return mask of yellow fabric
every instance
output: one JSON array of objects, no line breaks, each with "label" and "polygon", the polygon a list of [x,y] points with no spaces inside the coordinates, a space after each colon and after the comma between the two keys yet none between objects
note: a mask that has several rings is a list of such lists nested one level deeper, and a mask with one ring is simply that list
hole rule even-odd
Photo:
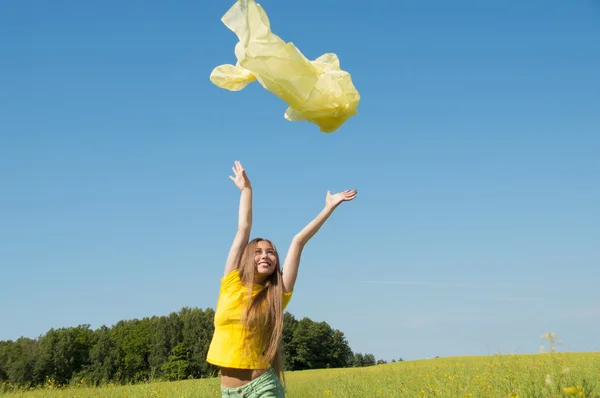
[{"label": "yellow fabric", "polygon": [[286,102],[289,106],[284,116],[287,120],[294,121],[304,120],[318,125],[321,132],[330,133],[336,131],[345,121],[356,114],[360,96],[353,84],[350,74],[340,69],[339,59],[334,53],[327,53],[310,62],[291,42],[287,43],[271,32],[269,19],[263,8],[253,0],[238,0],[222,18],[222,22],[237,35],[239,41],[235,47],[235,54],[238,61],[235,66],[230,64],[217,66],[211,73],[210,80],[219,87],[232,91],[239,91],[256,79],[264,88]]},{"label": "yellow fabric", "polygon": [[[207,355],[207,362],[217,366],[224,367],[247,369],[267,369],[271,366],[259,356],[262,351],[260,340],[248,335],[244,341],[243,326],[241,322],[242,312],[247,304],[248,294],[248,288],[243,285],[238,271],[234,270],[221,279],[221,287],[214,320],[215,331]],[[283,310],[287,307],[293,292],[283,293]],[[254,296],[263,288],[255,283],[252,295]],[[253,344],[250,350],[245,349],[249,344]]]}]

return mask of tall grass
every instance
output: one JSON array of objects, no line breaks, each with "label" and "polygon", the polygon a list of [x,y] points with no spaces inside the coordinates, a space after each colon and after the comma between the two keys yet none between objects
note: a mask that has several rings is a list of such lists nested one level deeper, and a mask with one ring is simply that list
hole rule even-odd
[{"label": "tall grass", "polygon": [[[526,355],[500,355],[477,357],[456,357],[394,363],[362,368],[330,369],[292,372],[287,373],[288,397],[338,397],[342,398],[365,397],[481,397],[531,398],[576,397],[600,398],[600,353],[553,353]],[[189,380],[177,382],[156,382],[136,385],[118,386],[110,384],[99,388],[85,387],[85,380],[73,386],[58,387],[49,379],[45,386],[30,391],[16,390],[6,394],[6,398],[21,397],[31,398],[120,397],[220,397],[219,381],[216,377],[202,380]],[[12,386],[3,386],[10,390]]]}]

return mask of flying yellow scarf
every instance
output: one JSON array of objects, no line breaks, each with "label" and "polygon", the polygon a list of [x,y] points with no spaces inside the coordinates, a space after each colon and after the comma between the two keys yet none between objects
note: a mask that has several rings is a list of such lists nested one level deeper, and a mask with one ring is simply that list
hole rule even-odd
[{"label": "flying yellow scarf", "polygon": [[339,59],[334,53],[327,53],[310,62],[291,42],[287,43],[271,32],[269,19],[263,8],[253,0],[238,0],[222,18],[222,22],[237,35],[239,41],[235,47],[236,65],[227,64],[216,67],[210,75],[210,80],[218,87],[232,91],[240,91],[256,79],[267,90],[286,102],[289,106],[284,116],[286,120],[295,121],[304,120],[318,125],[321,132],[330,133],[336,131],[345,121],[356,114],[360,96],[353,84],[349,73],[340,69]]}]

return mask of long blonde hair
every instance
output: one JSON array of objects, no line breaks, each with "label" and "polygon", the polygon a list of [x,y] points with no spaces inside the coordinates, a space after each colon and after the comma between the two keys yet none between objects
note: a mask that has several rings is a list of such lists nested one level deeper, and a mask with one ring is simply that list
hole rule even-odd
[{"label": "long blonde hair", "polygon": [[[261,339],[264,344],[262,355],[275,371],[281,382],[285,385],[283,370],[283,349],[282,344],[283,322],[283,286],[279,255],[275,246],[269,239],[255,238],[248,243],[244,249],[238,265],[241,281],[249,290],[249,296],[247,308],[242,317],[246,332]],[[255,251],[260,241],[268,242],[275,252],[276,264],[274,272],[265,280],[263,288],[253,297],[252,295],[255,282]]]}]

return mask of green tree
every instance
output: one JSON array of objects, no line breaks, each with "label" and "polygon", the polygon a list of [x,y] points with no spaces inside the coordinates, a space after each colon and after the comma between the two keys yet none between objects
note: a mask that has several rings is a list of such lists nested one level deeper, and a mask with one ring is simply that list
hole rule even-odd
[{"label": "green tree", "polygon": [[34,385],[43,384],[47,378],[54,378],[55,374],[54,367],[54,353],[56,350],[56,346],[58,338],[58,332],[52,328],[47,333],[38,340],[38,349],[36,361],[32,376],[32,381]]},{"label": "green tree", "polygon": [[353,367],[363,367],[365,362],[364,359],[364,357],[362,353],[356,353],[354,354],[353,363]]},{"label": "green tree", "polygon": [[6,372],[6,366],[8,362],[9,356],[9,352],[10,348],[13,343],[12,341],[0,341],[0,383],[8,381],[8,375]]},{"label": "green tree", "polygon": [[152,346],[149,358],[149,362],[152,377],[161,376],[156,374],[157,370],[161,369],[168,359],[170,354],[174,347],[181,343],[182,339],[182,323],[177,313],[172,313],[167,317],[162,316],[151,318],[150,322],[152,334]]},{"label": "green tree", "polygon": [[294,340],[293,340],[295,331],[298,324],[298,322],[294,316],[290,312],[285,312],[284,315],[282,340],[284,355],[284,369],[287,371],[295,370],[295,363],[297,352]]},{"label": "green tree", "polygon": [[344,335],[344,333],[338,330],[334,330],[330,353],[331,357],[331,367],[337,368],[342,367],[348,367],[352,366],[353,357],[353,353],[347,340]]},{"label": "green tree", "polygon": [[169,380],[182,380],[188,376],[188,372],[189,366],[188,362],[190,355],[190,350],[182,343],[181,343],[174,347],[172,355],[170,355],[167,361],[162,365],[161,369],[164,373],[165,377]]},{"label": "green tree", "polygon": [[145,318],[141,320],[135,319],[127,321],[120,321],[115,327],[114,339],[116,346],[117,359],[119,364],[117,372],[115,376],[117,380],[124,383],[131,382],[138,382],[148,380],[150,374],[149,357],[151,346],[151,336],[149,324],[149,319]]},{"label": "green tree", "polygon": [[364,359],[363,366],[372,366],[376,365],[376,359],[374,355],[370,353],[364,355]]},{"label": "green tree", "polygon": [[303,318],[294,325],[293,330],[293,336],[290,342],[290,346],[287,350],[291,357],[287,361],[290,366],[291,370],[317,369],[324,368],[333,368],[349,366],[352,358],[352,352],[342,332],[332,329],[330,325],[325,322],[315,322],[307,318]]},{"label": "green tree", "polygon": [[37,341],[27,338],[21,338],[9,345],[8,349],[6,366],[4,370],[6,377],[10,383],[22,386],[28,386],[32,385],[33,376],[38,348]]},{"label": "green tree", "polygon": [[322,346],[322,342],[318,340],[318,331],[313,321],[306,317],[297,322],[292,339],[292,344],[295,350],[295,355],[293,359],[293,369],[296,370],[315,369],[319,367],[319,351]]},{"label": "green tree", "polygon": [[[171,380],[214,376],[219,370],[205,360],[214,331],[214,309],[185,308],[165,316],[120,321],[111,327],[104,326],[92,331],[89,325],[58,329],[50,329],[46,334],[35,340],[22,338],[16,341],[0,341],[0,381],[25,386],[42,385],[48,377],[60,384],[70,384],[84,377],[91,386],[106,383],[133,383],[161,377]],[[365,366],[375,361],[373,355],[353,354],[343,332],[331,328],[326,322],[316,322],[306,317],[298,321],[287,311],[284,315],[283,345],[286,370],[312,369],[351,366]]]},{"label": "green tree", "polygon": [[190,349],[189,366],[189,375],[195,378],[208,377],[217,374],[218,369],[206,361],[207,354],[214,331],[214,309],[208,308],[204,311],[197,308],[192,309],[185,307],[180,311],[179,315],[182,321],[183,327],[182,333],[183,337],[183,343]]},{"label": "green tree", "polygon": [[74,328],[65,328],[57,330],[57,338],[53,354],[53,361],[54,369],[53,376],[58,383],[63,384],[68,384],[71,379],[86,366],[90,366],[89,352],[94,343],[93,338],[93,331],[89,330],[90,325],[81,325]]},{"label": "green tree", "polygon": [[114,380],[119,366],[118,354],[115,343],[112,337],[114,330],[104,325],[94,332],[94,340],[96,343],[90,350],[90,365],[84,368],[81,376],[87,379],[88,383],[92,385],[100,385],[101,383]]}]

